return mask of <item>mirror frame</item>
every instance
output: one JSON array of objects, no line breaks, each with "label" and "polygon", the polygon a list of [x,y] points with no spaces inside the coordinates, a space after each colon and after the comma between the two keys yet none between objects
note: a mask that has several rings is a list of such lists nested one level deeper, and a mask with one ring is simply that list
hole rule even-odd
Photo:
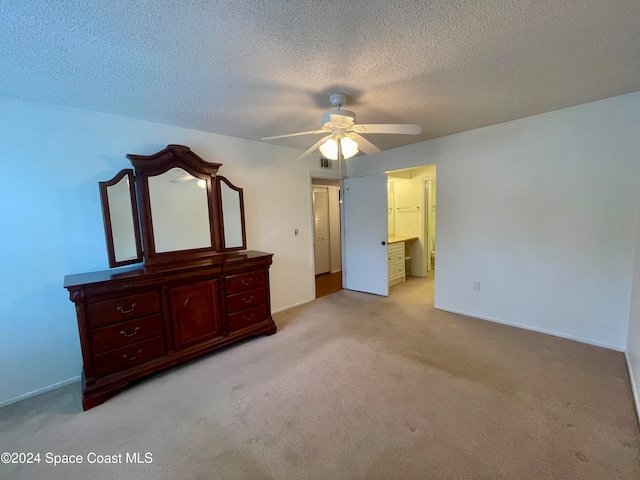
[{"label": "mirror frame", "polygon": [[[210,256],[222,251],[219,219],[221,214],[218,199],[216,174],[221,164],[207,162],[191,151],[189,147],[178,145],[168,145],[166,148],[150,156],[126,154],[135,169],[135,177],[138,194],[139,207],[146,264],[151,265],[159,263],[173,262]],[[156,252],[153,230],[153,217],[151,209],[148,181],[149,177],[156,176],[176,167],[184,170],[195,177],[206,181],[207,200],[209,212],[209,227],[211,242],[211,247],[200,248],[159,253]]]},{"label": "mirror frame", "polygon": [[[234,185],[225,177],[221,176],[216,176],[216,186],[218,205],[220,206],[219,219],[220,238],[222,251],[237,251],[246,249],[246,236],[245,219],[244,206],[243,189]],[[233,190],[238,192],[240,208],[242,237],[242,245],[238,247],[226,247],[225,243],[224,224],[224,211],[222,197],[222,190],[220,184],[222,181]]]},{"label": "mirror frame", "polygon": [[[124,169],[119,172],[110,180],[103,182],[99,182],[99,187],[103,220],[105,232],[106,243],[109,267],[111,268],[143,262],[143,253],[140,238],[140,226],[135,188],[134,173],[133,169]],[[115,253],[111,216],[107,191],[108,187],[114,186],[121,181],[124,177],[128,177],[130,199],[134,228],[135,243],[137,258],[121,261],[117,261]]]}]

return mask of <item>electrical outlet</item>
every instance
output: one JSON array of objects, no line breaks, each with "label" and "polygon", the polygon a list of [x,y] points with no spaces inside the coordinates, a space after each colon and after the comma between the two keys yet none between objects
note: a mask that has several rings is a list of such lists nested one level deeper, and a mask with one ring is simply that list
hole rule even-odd
[{"label": "electrical outlet", "polygon": [[411,228],[411,221],[405,221],[404,223],[404,227],[407,228]]},{"label": "electrical outlet", "polygon": [[478,291],[480,290],[480,283],[479,281],[475,281],[474,283],[473,281],[473,290]]},{"label": "electrical outlet", "polygon": [[298,229],[295,229],[294,234],[296,236],[298,236]]}]

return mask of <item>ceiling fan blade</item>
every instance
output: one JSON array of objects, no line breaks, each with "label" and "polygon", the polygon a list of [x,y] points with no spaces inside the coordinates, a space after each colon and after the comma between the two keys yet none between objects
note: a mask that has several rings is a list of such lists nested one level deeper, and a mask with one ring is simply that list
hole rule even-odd
[{"label": "ceiling fan blade", "polygon": [[315,134],[323,134],[327,133],[327,130],[316,130],[312,131],[309,131],[290,134],[286,134],[282,135],[266,137],[261,138],[262,141],[265,141],[277,139],[291,137],[306,135]]},{"label": "ceiling fan blade", "polygon": [[333,136],[334,135],[330,134],[320,140],[311,147],[300,156],[299,155],[298,159],[301,159],[306,157],[312,153],[317,149],[327,140]]},{"label": "ceiling fan blade", "polygon": [[359,150],[368,155],[373,155],[379,153],[381,150],[376,146],[355,132],[352,132],[347,135],[355,141],[358,145]]},{"label": "ceiling fan blade", "polygon": [[408,134],[415,135],[421,133],[421,126],[414,124],[357,124],[349,130],[361,134]]}]

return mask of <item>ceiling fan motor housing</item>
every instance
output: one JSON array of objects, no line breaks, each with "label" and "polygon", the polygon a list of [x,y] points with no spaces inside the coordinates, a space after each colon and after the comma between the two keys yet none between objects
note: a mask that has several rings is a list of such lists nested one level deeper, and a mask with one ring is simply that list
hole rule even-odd
[{"label": "ceiling fan motor housing", "polygon": [[[325,112],[322,116],[322,128],[329,124],[333,126],[342,126],[346,127],[355,124],[356,118],[356,114],[352,111],[339,109]],[[337,122],[335,121],[337,120],[336,116],[340,117],[344,117],[343,121]],[[332,114],[334,117],[332,121]]]}]

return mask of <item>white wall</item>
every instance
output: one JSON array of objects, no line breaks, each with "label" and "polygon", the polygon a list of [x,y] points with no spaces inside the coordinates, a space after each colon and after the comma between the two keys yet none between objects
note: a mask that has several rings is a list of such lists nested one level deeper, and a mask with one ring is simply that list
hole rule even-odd
[{"label": "white wall", "polygon": [[633,282],[627,341],[626,348],[626,354],[634,397],[638,414],[640,421],[640,219],[639,217],[635,251],[635,259],[633,265]]},{"label": "white wall", "polygon": [[[634,93],[386,151],[372,157],[358,157],[349,161],[349,177],[361,176],[429,164],[437,164],[437,217],[438,227],[435,302],[437,307],[478,317],[522,326],[621,350],[625,347],[630,307],[634,249],[640,197],[640,93]],[[481,281],[481,291],[472,291],[473,281]]]},{"label": "white wall", "polygon": [[420,187],[421,179],[415,178],[411,180],[399,180],[394,182],[395,206],[395,212],[394,216],[395,226],[394,228],[396,236],[405,237],[416,237],[420,235],[422,228],[422,192]]},{"label": "white wall", "polygon": [[148,122],[0,96],[0,156],[3,184],[0,197],[0,405],[78,377],[82,368],[74,306],[62,286],[64,275],[108,269],[97,181],[108,180],[122,168],[131,168],[126,153],[153,154],[170,143],[185,144],[206,160],[223,164],[219,172],[244,190],[248,249],[275,253],[271,274],[272,309],[276,311],[314,299],[309,171],[316,167],[316,160],[297,161],[298,150]]},{"label": "white wall", "polygon": [[395,235],[395,182],[388,178],[387,185],[387,205],[388,209],[387,222],[387,227],[388,235]]}]

